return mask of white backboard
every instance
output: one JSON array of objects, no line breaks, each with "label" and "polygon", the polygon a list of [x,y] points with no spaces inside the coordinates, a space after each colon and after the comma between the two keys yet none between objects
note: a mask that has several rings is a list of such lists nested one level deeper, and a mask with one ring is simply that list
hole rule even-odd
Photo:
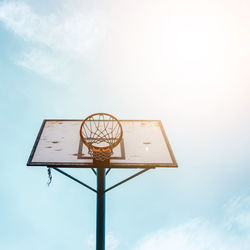
[{"label": "white backboard", "polygon": [[[119,145],[114,149],[114,153],[111,157],[109,167],[114,168],[138,168],[161,167],[178,167],[171,148],[160,120],[120,120],[123,130],[123,138]],[[75,167],[79,168],[84,167],[93,167],[93,161],[88,153],[88,149],[82,142],[80,138],[80,127],[83,120],[44,120],[27,164],[29,166],[70,167]]]}]

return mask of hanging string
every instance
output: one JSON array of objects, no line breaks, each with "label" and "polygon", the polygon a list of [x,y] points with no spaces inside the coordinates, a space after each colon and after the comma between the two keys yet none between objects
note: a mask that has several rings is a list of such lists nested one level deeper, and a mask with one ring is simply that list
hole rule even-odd
[{"label": "hanging string", "polygon": [[49,181],[47,182],[48,186],[51,184],[52,178],[51,170],[48,166],[48,175]]}]

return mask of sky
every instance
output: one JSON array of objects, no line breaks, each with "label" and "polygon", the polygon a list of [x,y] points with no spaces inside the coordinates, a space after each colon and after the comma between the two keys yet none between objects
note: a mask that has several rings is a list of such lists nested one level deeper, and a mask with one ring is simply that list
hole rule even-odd
[{"label": "sky", "polygon": [[[161,120],[166,131],[179,166],[177,169],[157,169],[151,170],[107,193],[106,200],[106,248],[110,250],[239,250],[248,250],[250,243],[250,82],[250,2],[246,0],[212,0],[208,1],[160,0],[117,1],[53,0],[40,1],[30,0],[11,1],[0,1],[0,101],[1,117],[0,132],[1,136],[0,229],[0,249],[9,250],[37,250],[95,249],[96,198],[94,193],[52,170],[52,184],[47,187],[47,169],[42,167],[25,167],[30,152],[43,119],[83,119],[92,113],[107,112],[121,119],[152,119]],[[68,170],[68,172],[95,188],[96,178],[90,169]],[[107,180],[107,186],[115,184],[138,170],[111,170]]]}]

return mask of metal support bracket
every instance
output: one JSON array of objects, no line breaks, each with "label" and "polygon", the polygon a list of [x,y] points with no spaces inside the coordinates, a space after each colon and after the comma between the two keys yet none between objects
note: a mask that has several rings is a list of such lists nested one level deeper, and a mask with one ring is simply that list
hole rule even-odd
[{"label": "metal support bracket", "polygon": [[111,168],[110,168],[106,171],[106,175],[108,175],[109,171],[110,173]]},{"label": "metal support bracket", "polygon": [[[96,190],[88,185],[79,180],[67,173],[56,167],[50,167],[53,169],[59,172],[64,175],[80,184],[94,192],[97,193],[97,190]],[[131,176],[116,184],[105,190],[103,191],[106,192],[107,192],[124,183],[134,178],[151,169],[154,169],[152,168],[148,168],[146,169],[145,169]]]},{"label": "metal support bracket", "polygon": [[146,169],[145,169],[133,175],[118,183],[105,190],[104,192],[107,192],[116,187],[130,180],[143,173],[153,168],[148,168]]},{"label": "metal support bracket", "polygon": [[94,174],[97,175],[97,174],[94,168],[91,168]]},{"label": "metal support bracket", "polygon": [[79,180],[65,172],[56,167],[50,167],[64,175],[80,184],[89,189],[97,193],[97,189],[96,191],[95,189],[91,187]]}]

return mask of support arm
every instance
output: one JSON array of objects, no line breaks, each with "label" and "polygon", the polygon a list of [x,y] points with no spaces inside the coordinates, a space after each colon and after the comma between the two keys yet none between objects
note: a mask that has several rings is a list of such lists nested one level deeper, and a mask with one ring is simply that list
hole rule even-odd
[{"label": "support arm", "polygon": [[145,169],[133,175],[118,183],[105,190],[104,192],[107,192],[116,187],[130,180],[143,173],[151,169],[152,168],[149,168]]},{"label": "support arm", "polygon": [[59,172],[73,180],[89,189],[97,193],[97,191],[91,187],[84,183],[74,177],[63,171],[58,168],[54,167],[53,168],[53,169]]}]

